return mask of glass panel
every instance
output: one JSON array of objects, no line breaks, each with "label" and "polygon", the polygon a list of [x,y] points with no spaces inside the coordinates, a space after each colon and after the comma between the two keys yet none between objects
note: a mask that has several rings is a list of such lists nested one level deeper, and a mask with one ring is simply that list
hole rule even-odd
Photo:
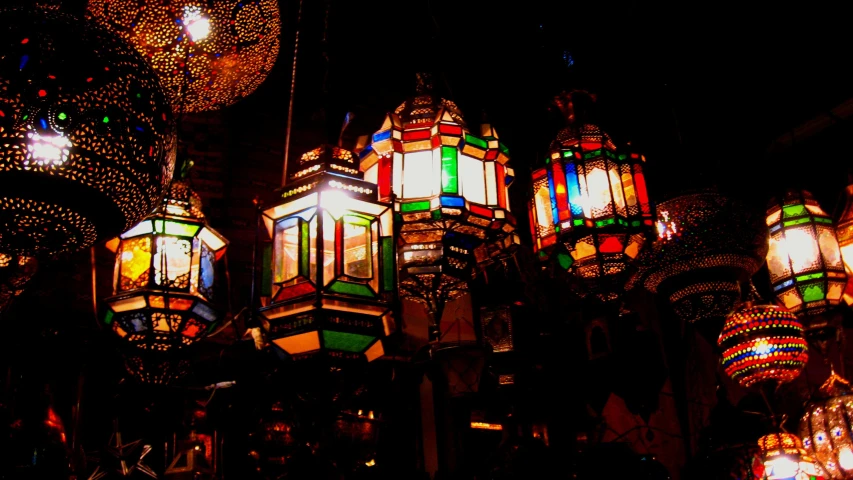
[{"label": "glass panel", "polygon": [[787,253],[784,248],[784,237],[780,234],[772,236],[769,240],[769,247],[767,257],[768,270],[770,271],[771,282],[775,283],[780,279],[791,276],[791,271]]},{"label": "glass panel", "polygon": [[226,243],[223,238],[219,236],[210,229],[205,226],[198,234],[199,239],[203,241],[208,247],[214,251],[217,251],[226,246]]},{"label": "glass panel", "polygon": [[796,275],[812,270],[820,266],[820,254],[818,244],[809,226],[788,229],[784,234],[784,249],[790,259],[793,272]]},{"label": "glass panel", "polygon": [[128,290],[140,288],[144,288],[148,285],[151,262],[151,237],[146,236],[121,241],[120,267],[119,290]]},{"label": "glass panel", "polygon": [[395,266],[395,254],[393,238],[391,237],[382,237],[381,241],[383,261],[383,290],[388,291],[393,291],[395,286],[394,280]]},{"label": "glass panel", "polygon": [[459,175],[462,194],[468,201],[481,204],[486,204],[486,195],[483,162],[471,157],[464,155],[459,155]]},{"label": "glass panel", "polygon": [[632,175],[628,172],[622,174],[621,178],[624,191],[625,195],[625,199],[628,206],[635,206],[637,201],[636,196]]},{"label": "glass panel", "polygon": [[616,212],[614,212],[625,216],[625,200],[622,189],[621,178],[616,167],[610,168],[608,173],[611,192],[613,201],[615,202]]},{"label": "glass panel", "polygon": [[318,217],[316,216],[311,219],[309,226],[309,279],[313,282],[317,283],[317,256],[318,234]]},{"label": "glass panel", "polygon": [[403,181],[403,193],[402,198],[417,198],[430,196],[436,193],[433,188],[436,180],[440,180],[440,172],[433,170],[433,152],[430,150],[407,153],[404,156]]},{"label": "glass panel", "polygon": [[191,263],[192,244],[190,240],[168,236],[157,236],[157,252],[154,256],[153,261],[155,272],[155,281],[157,285],[184,289],[189,287],[189,278]]},{"label": "glass panel", "polygon": [[550,198],[550,193],[547,181],[541,181],[537,183],[537,189],[535,193],[535,204],[537,221],[539,228],[540,236],[545,236],[540,233],[549,232],[553,224],[553,219]]},{"label": "glass panel", "polygon": [[323,241],[323,285],[328,285],[335,277],[335,221],[330,213],[323,211],[323,227],[322,231]]},{"label": "glass panel", "polygon": [[445,193],[458,193],[457,156],[457,148],[444,146],[441,148],[442,160],[442,191]]},{"label": "glass panel", "polygon": [[842,258],[836,237],[834,233],[831,229],[819,228],[819,233],[818,240],[822,256],[826,265],[831,267],[842,268]]},{"label": "glass panel", "polygon": [[282,283],[290,280],[296,277],[299,272],[299,251],[300,247],[299,242],[299,219],[291,218],[281,222],[277,223],[275,227],[274,248],[274,258],[275,270],[273,278],[273,283]]},{"label": "glass panel", "polygon": [[368,221],[360,217],[349,215],[344,215],[344,274],[357,278],[372,278],[373,274],[372,267],[372,259],[373,255],[370,251],[371,245],[370,226]]},{"label": "glass panel", "polygon": [[587,174],[586,179],[589,207],[591,218],[597,218],[612,213],[610,185],[608,179],[608,175],[602,168],[594,168]]},{"label": "glass panel", "polygon": [[584,201],[581,195],[581,190],[579,186],[577,171],[575,166],[572,162],[566,165],[566,177],[569,200],[572,216],[577,217],[582,215],[584,211],[583,206]]},{"label": "glass panel", "polygon": [[496,174],[496,166],[495,162],[485,162],[485,183],[487,191],[487,205],[498,205],[497,187],[498,189]]},{"label": "glass panel", "polygon": [[123,239],[145,234],[152,233],[153,231],[152,221],[146,220],[141,222],[120,236]]},{"label": "glass panel", "polygon": [[403,190],[403,157],[401,153],[395,152],[393,155],[393,171],[392,169],[393,184],[392,185],[393,191],[398,197],[402,196]]},{"label": "glass panel", "polygon": [[369,168],[364,172],[364,180],[374,184],[378,184],[378,176],[379,164],[378,162]]},{"label": "glass panel", "polygon": [[200,272],[199,291],[201,294],[209,299],[213,299],[213,290],[215,275],[215,253],[202,242],[201,248],[200,261]]},{"label": "glass panel", "polygon": [[194,236],[201,226],[197,224],[191,224],[177,221],[165,220],[154,220],[155,230],[158,233],[164,233],[167,235],[174,235],[188,237]]},{"label": "glass panel", "polygon": [[380,281],[380,274],[379,270],[380,264],[379,256],[380,252],[379,245],[379,222],[374,219],[371,223],[370,228],[370,236],[372,260],[371,259],[372,278],[369,284],[373,289],[374,291],[379,292],[380,288],[379,279]]},{"label": "glass panel", "polygon": [[352,333],[339,332],[324,330],[323,335],[324,346],[328,349],[333,350],[338,350],[359,353],[368,347],[375,339],[375,337]]}]

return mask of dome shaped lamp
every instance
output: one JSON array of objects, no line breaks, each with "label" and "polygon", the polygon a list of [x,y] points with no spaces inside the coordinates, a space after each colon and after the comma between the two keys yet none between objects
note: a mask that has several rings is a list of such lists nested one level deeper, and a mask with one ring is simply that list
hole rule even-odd
[{"label": "dome shaped lamp", "polygon": [[758,442],[760,452],[753,463],[752,473],[756,479],[763,480],[827,480],[822,472],[811,457],[804,450],[800,441],[795,435],[788,433],[776,433],[761,437]]},{"label": "dome shaped lamp", "polygon": [[816,459],[830,480],[853,479],[853,419],[853,389],[848,381],[832,372],[829,378],[819,389],[813,400],[806,407],[806,412],[801,419],[799,433],[803,440],[803,444],[807,452]]},{"label": "dome shaped lamp", "polygon": [[2,11],[0,37],[0,124],[0,252],[28,256],[76,251],[124,232],[154,210],[170,180],[174,164],[175,136],[172,112],[155,75],[143,58],[123,41],[99,26],[64,14],[43,9],[10,9]]}]

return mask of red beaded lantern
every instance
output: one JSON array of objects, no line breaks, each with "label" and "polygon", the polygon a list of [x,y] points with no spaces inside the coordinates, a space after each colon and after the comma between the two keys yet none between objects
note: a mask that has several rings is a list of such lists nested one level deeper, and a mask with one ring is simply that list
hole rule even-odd
[{"label": "red beaded lantern", "polygon": [[781,307],[774,305],[756,305],[746,302],[729,315],[718,340],[718,344],[723,350],[721,361],[727,375],[744,387],[749,387],[757,383],[770,381],[789,382],[795,379],[802,371],[808,359],[808,350],[803,327],[795,315]]}]

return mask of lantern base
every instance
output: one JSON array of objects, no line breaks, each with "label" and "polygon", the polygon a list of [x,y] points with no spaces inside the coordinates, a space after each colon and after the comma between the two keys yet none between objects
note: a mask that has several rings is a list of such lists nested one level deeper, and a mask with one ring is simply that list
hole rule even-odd
[{"label": "lantern base", "polygon": [[183,379],[191,372],[191,362],[187,359],[172,355],[146,351],[146,352],[125,353],[125,367],[132,378],[143,384],[167,386]]}]

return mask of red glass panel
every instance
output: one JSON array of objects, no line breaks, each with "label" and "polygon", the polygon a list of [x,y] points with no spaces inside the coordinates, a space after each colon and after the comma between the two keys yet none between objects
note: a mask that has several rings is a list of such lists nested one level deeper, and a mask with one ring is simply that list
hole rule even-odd
[{"label": "red glass panel", "polygon": [[498,150],[496,149],[490,149],[486,151],[485,159],[488,160],[493,160],[497,158],[498,154]]},{"label": "red glass panel", "polygon": [[400,140],[394,139],[393,141],[392,139],[393,150],[396,152],[403,152],[402,143]]},{"label": "red glass panel", "polygon": [[379,159],[378,186],[380,201],[386,202],[390,201],[391,193],[392,167],[393,161],[390,155],[384,156]]},{"label": "red glass panel", "polygon": [[439,125],[439,132],[443,134],[455,135],[460,136],[462,135],[462,127],[457,125],[452,125],[443,123]]},{"label": "red glass panel", "polygon": [[509,207],[507,207],[506,191],[505,178],[505,166],[498,164],[496,165],[497,175],[497,183],[498,203],[500,207],[505,209]]},{"label": "red glass panel", "polygon": [[[343,232],[343,222],[338,220],[335,224],[335,264],[336,276],[340,277],[343,273],[343,268],[344,262],[343,253],[344,237]],[[324,281],[328,281],[328,279],[324,279]]]},{"label": "red glass panel", "polygon": [[476,205],[477,204],[470,204],[469,207],[470,211],[475,214],[483,217],[491,219],[493,217],[493,213],[490,209]]},{"label": "red glass panel", "polygon": [[441,144],[441,137],[437,135],[432,137],[431,136],[430,143],[432,148],[436,148],[440,146]]},{"label": "red glass panel", "polygon": [[312,293],[316,290],[315,289],[312,283],[306,281],[287,287],[281,288],[275,297],[274,302],[284,301]]},{"label": "red glass panel", "polygon": [[621,253],[624,249],[624,247],[617,236],[607,236],[603,238],[598,250],[602,253]]},{"label": "red glass panel", "polygon": [[556,239],[557,239],[556,235],[552,234],[542,239],[542,247],[544,248],[552,245],[556,243]]},{"label": "red glass panel", "polygon": [[568,198],[566,181],[566,177],[563,165],[559,160],[552,163],[554,187],[555,191],[553,194],[556,198],[558,214],[558,218],[561,222],[570,218],[568,202]]},{"label": "red glass panel", "polygon": [[634,165],[634,181],[638,198],[640,202],[641,211],[643,215],[651,215],[648,195],[644,177],[641,167],[638,165]]},{"label": "red glass panel", "polygon": [[602,144],[599,142],[583,142],[582,141],[581,146],[583,150],[596,150],[601,148]]},{"label": "red glass panel", "polygon": [[412,130],[404,131],[402,136],[403,141],[407,141],[424,140],[430,138],[430,133],[429,129],[421,129],[417,130]]},{"label": "red glass panel", "polygon": [[531,237],[534,241],[534,252],[538,251],[539,239],[537,235],[537,231],[536,226],[537,225],[535,213],[535,206],[533,202],[528,202],[529,229],[530,228]]}]

